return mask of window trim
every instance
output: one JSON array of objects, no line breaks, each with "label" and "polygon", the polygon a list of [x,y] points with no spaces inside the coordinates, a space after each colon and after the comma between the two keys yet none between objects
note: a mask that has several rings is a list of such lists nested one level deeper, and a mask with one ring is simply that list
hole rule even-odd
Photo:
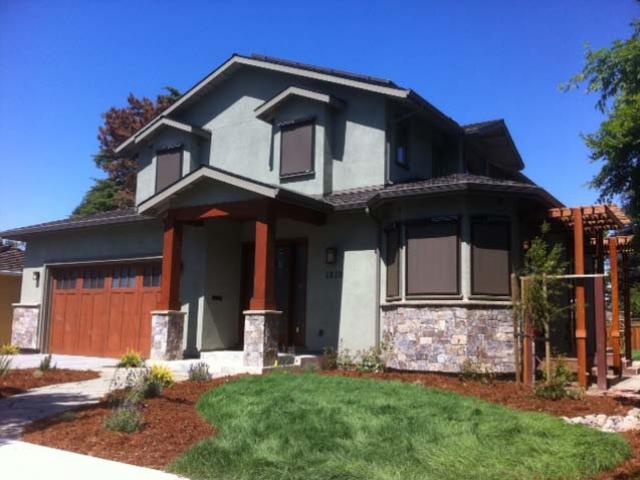
[{"label": "window trim", "polygon": [[405,268],[404,274],[405,290],[405,299],[419,299],[427,297],[432,298],[449,299],[460,298],[461,294],[461,215],[442,215],[407,221],[404,222],[405,228],[404,242],[405,240],[404,264],[408,266],[409,246],[409,231],[410,227],[440,223],[455,223],[456,245],[456,291],[444,293],[440,292],[427,292],[409,293],[409,281],[408,277],[409,269]]},{"label": "window trim", "polygon": [[[154,195],[166,189],[178,181],[183,177],[184,149],[184,145],[180,144],[175,146],[165,147],[155,150],[155,174]],[[179,152],[179,168],[180,170],[178,179],[162,188],[161,190],[158,189],[159,155],[171,153],[175,152]]]},{"label": "window trim", "polygon": [[[510,217],[497,215],[472,215],[470,218],[470,290],[470,296],[476,298],[480,297],[489,298],[504,298],[511,297],[512,292],[510,276],[513,272],[512,263],[513,259],[512,244],[512,222]],[[477,223],[500,223],[508,225],[507,232],[508,254],[507,258],[509,279],[508,284],[508,294],[502,294],[479,292],[475,290],[474,279],[474,247],[475,243],[474,232],[474,225]]]},{"label": "window trim", "polygon": [[[406,170],[410,169],[409,142],[409,127],[405,125],[397,125],[395,129],[394,144],[394,156],[395,164]],[[398,141],[401,130],[405,135],[405,143],[404,147],[405,153],[405,162],[400,162],[398,157],[398,153],[400,142]]]},{"label": "window trim", "polygon": [[[385,297],[386,301],[397,301],[402,299],[402,277],[403,273],[402,268],[402,245],[401,224],[398,222],[394,222],[383,229],[385,236]],[[388,262],[389,252],[389,236],[393,231],[396,236],[396,262],[398,271],[397,280],[397,295],[389,295],[389,266]]]},{"label": "window trim", "polygon": [[[316,117],[308,117],[294,120],[281,122],[277,124],[279,129],[280,136],[279,175],[281,179],[292,179],[309,176],[315,174],[316,126]],[[283,174],[283,133],[284,129],[303,126],[305,125],[311,125],[311,165],[310,170]]]}]

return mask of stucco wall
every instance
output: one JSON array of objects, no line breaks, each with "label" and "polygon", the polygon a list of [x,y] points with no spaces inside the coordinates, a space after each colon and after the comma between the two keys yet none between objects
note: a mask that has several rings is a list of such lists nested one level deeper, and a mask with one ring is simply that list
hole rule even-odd
[{"label": "stucco wall", "polygon": [[284,182],[288,188],[302,192],[319,194],[331,187],[335,190],[383,184],[385,175],[384,170],[386,109],[384,97],[357,90],[263,70],[241,69],[194,104],[179,114],[178,120],[212,131],[211,142],[201,142],[197,148],[189,145],[190,140],[181,134],[164,131],[141,150],[137,197],[138,203],[154,193],[155,181],[155,151],[161,146],[184,142],[193,156],[199,151],[199,158],[190,164],[195,166],[208,162],[213,166],[271,184],[280,184],[280,152],[278,127],[257,118],[254,109],[291,85],[329,93],[344,101],[347,106],[341,111],[334,111],[314,102],[295,100],[288,102],[278,114],[278,121],[312,115],[317,116],[316,145],[316,175]]},{"label": "stucco wall", "polygon": [[12,304],[19,302],[22,276],[18,275],[8,275],[0,274],[0,345],[9,343],[11,339],[11,328],[13,317],[13,309]]}]

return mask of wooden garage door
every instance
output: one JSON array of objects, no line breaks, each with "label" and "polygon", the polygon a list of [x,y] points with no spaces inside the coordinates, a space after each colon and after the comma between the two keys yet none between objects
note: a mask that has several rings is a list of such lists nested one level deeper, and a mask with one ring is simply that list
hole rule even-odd
[{"label": "wooden garage door", "polygon": [[137,350],[145,356],[149,355],[151,339],[151,320],[150,311],[155,310],[160,299],[160,263],[141,263],[98,266],[67,267],[52,270],[53,283],[50,350],[55,353],[95,356],[118,357],[130,349]]}]

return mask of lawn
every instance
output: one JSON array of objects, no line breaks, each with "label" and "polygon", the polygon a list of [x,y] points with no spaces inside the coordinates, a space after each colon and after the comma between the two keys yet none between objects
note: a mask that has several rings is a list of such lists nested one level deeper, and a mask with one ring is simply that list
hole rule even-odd
[{"label": "lawn", "polygon": [[614,467],[630,455],[629,445],[620,435],[603,433],[586,427],[568,425],[558,418],[543,414],[519,412],[473,398],[404,383],[306,374],[300,375],[279,373],[257,377],[247,377],[225,385],[206,394],[198,404],[199,413],[219,430],[218,435],[195,446],[173,464],[171,469],[192,479],[303,479],[307,480],[346,479],[503,479],[507,478],[564,479],[583,478]]}]

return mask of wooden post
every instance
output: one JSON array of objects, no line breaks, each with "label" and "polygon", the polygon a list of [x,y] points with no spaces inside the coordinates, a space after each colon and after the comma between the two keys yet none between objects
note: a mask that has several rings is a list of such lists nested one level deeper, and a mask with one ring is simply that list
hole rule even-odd
[{"label": "wooden post", "polygon": [[[531,386],[534,384],[535,376],[534,345],[533,323],[527,311],[523,310],[524,320],[523,351],[522,357],[523,369],[523,384]],[[522,279],[521,288],[523,298],[527,296],[528,279]]]},{"label": "wooden post", "polygon": [[264,217],[255,221],[255,248],[254,271],[254,284],[253,295],[250,301],[250,310],[277,310],[275,298],[275,220],[270,214]]},{"label": "wooden post", "polygon": [[597,375],[597,385],[600,390],[607,390],[607,383],[606,332],[606,318],[605,309],[604,286],[604,281],[603,277],[594,277],[594,284],[595,307],[596,353]]},{"label": "wooden post", "polygon": [[[587,357],[587,334],[586,319],[585,288],[582,280],[577,280],[575,288],[576,326],[576,343],[578,367],[578,380],[580,385],[585,388],[588,386]],[[573,208],[574,250],[574,270],[576,275],[584,275],[584,234],[582,212],[581,208]]]},{"label": "wooden post", "polygon": [[613,364],[614,368],[618,374],[622,374],[620,335],[619,286],[618,277],[618,261],[617,238],[611,237],[609,238],[611,286],[612,318],[611,325],[611,344],[613,352]]},{"label": "wooden post", "polygon": [[596,268],[594,273],[598,273],[602,274],[606,272],[604,272],[604,237],[602,231],[597,231],[595,236],[596,258]]},{"label": "wooden post", "polygon": [[624,325],[625,357],[627,365],[632,365],[632,351],[633,347],[632,342],[631,314],[630,303],[629,263],[628,258],[628,252],[624,251],[622,255],[623,267],[623,279],[624,283],[623,290],[624,318]]},{"label": "wooden post", "polygon": [[181,262],[183,227],[181,223],[175,220],[171,216],[166,219],[165,224],[163,246],[162,271],[161,290],[161,297],[159,307],[162,310],[173,310],[177,311],[181,309],[180,294],[180,286]]},{"label": "wooden post", "polygon": [[518,280],[516,273],[512,273],[510,278],[511,282],[511,286],[512,304],[514,309],[513,318],[514,351],[514,362],[515,378],[516,384],[521,383],[521,379],[520,350],[521,346],[520,335],[520,325],[519,327],[520,312],[515,311],[516,308],[521,310],[523,302],[521,301]]}]

